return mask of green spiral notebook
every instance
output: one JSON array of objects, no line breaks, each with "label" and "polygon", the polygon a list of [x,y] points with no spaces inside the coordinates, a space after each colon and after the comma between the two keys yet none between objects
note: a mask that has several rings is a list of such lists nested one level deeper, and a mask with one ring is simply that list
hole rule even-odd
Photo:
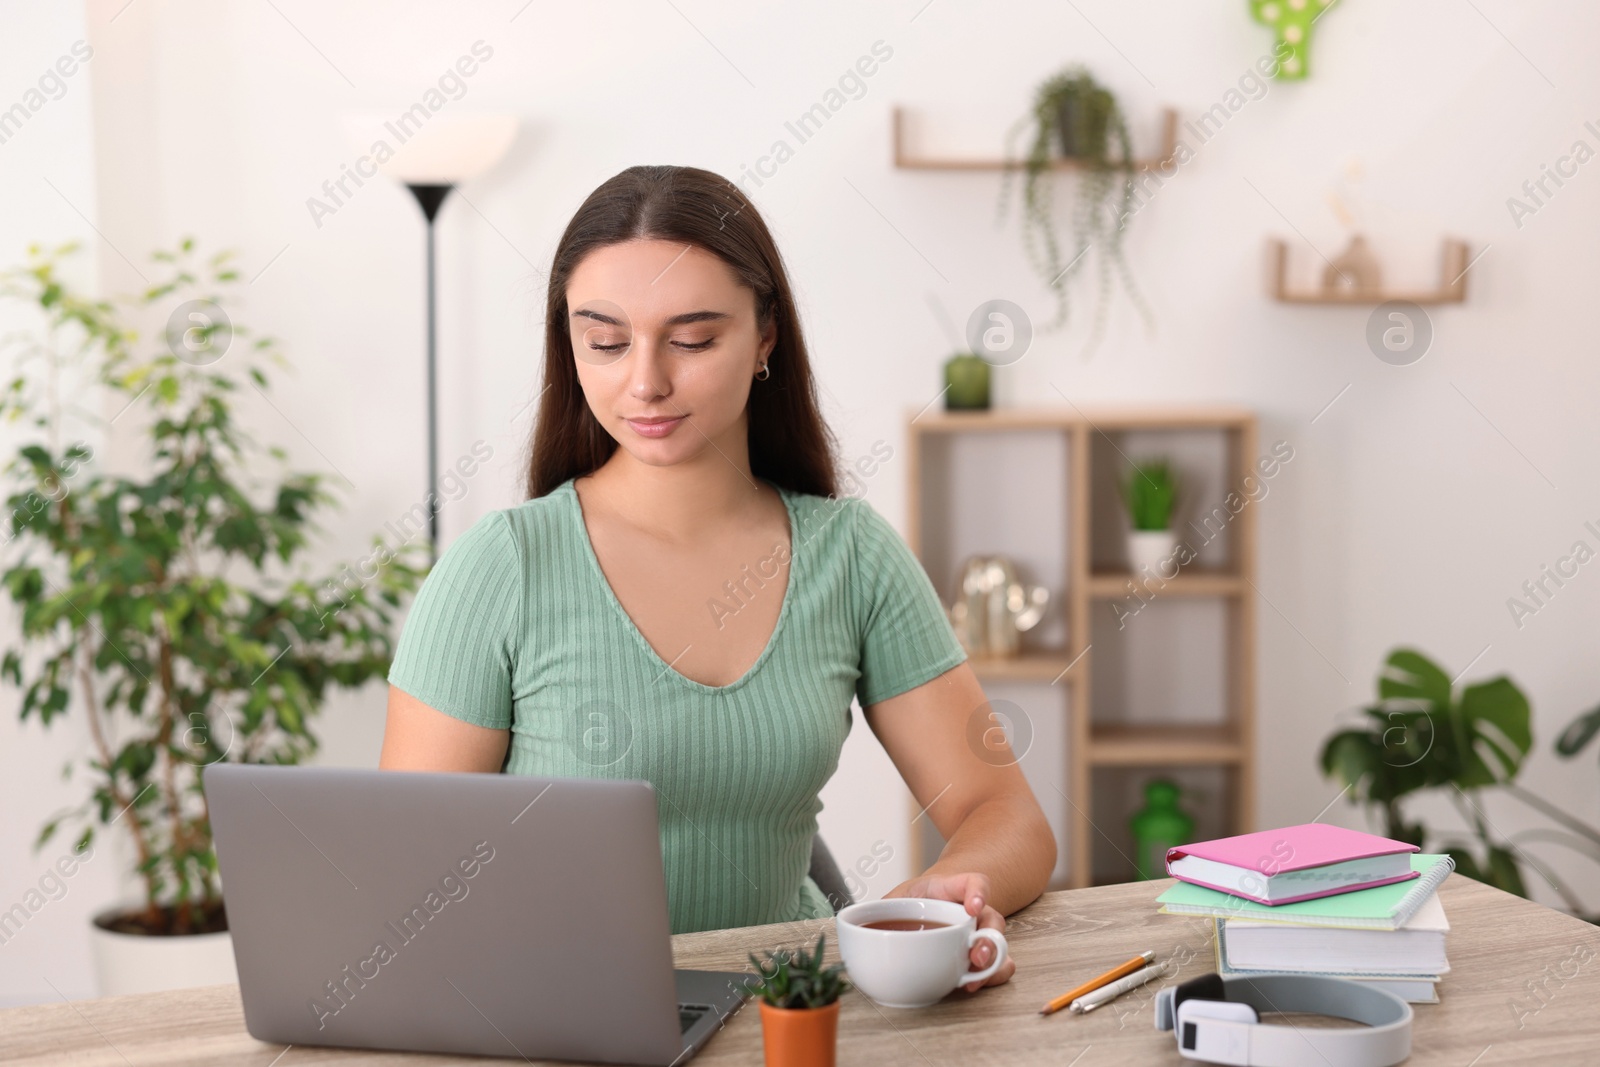
[{"label": "green spiral notebook", "polygon": [[1257,921],[1350,928],[1395,930],[1406,922],[1454,869],[1453,859],[1446,855],[1417,853],[1410,857],[1413,869],[1419,873],[1419,878],[1323,897],[1272,906],[1265,905],[1216,890],[1181,881],[1157,897],[1161,913],[1239,918]]}]

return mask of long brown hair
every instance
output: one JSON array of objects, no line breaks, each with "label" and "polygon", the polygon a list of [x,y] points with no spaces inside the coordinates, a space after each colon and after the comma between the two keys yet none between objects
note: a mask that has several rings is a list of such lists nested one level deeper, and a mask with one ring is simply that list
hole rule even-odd
[{"label": "long brown hair", "polygon": [[686,166],[644,165],[627,168],[595,189],[578,209],[560,239],[549,276],[545,328],[544,388],[531,439],[527,493],[530,498],[542,497],[570,478],[590,474],[612,456],[618,444],[593,416],[578,381],[569,328],[566,293],[571,274],[586,255],[600,247],[635,239],[659,239],[691,244],[719,256],[755,295],[758,333],[776,321],[777,339],[768,361],[769,378],[753,381],[747,407],[749,460],[754,475],[794,491],[832,497],[836,492],[836,441],[820,415],[807,350],[784,265],[769,230],[752,203],[735,184],[709,171]]}]

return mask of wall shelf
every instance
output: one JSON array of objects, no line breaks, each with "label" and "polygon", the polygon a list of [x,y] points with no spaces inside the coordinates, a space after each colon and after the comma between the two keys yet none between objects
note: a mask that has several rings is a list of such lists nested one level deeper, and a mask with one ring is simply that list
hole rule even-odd
[{"label": "wall shelf", "polygon": [[[1041,804],[1065,827],[1066,884],[1087,887],[1096,876],[1093,847],[1103,828],[1119,833],[1117,774],[1216,774],[1220,800],[1204,814],[1231,834],[1253,829],[1255,798],[1255,554],[1256,507],[1246,507],[1231,520],[1227,552],[1216,555],[1220,541],[1158,590],[1152,612],[1170,612],[1165,620],[1132,624],[1148,640],[1170,632],[1189,656],[1217,657],[1218,696],[1208,704],[1183,680],[1178,707],[1162,706],[1135,684],[1151,666],[1146,647],[1104,642],[1113,602],[1129,597],[1130,574],[1105,550],[1118,499],[1106,479],[1122,462],[1115,434],[1184,450],[1203,440],[1211,491],[1238,485],[1257,470],[1257,424],[1252,411],[1229,405],[1083,408],[1072,406],[981,411],[907,410],[908,511],[905,536],[947,604],[961,559],[972,552],[1001,551],[1065,578],[1051,581],[1052,616],[1064,619],[1064,635],[1046,648],[1030,649],[1024,633],[1022,655],[1012,660],[969,659],[981,683],[1039,685],[1043,700],[1060,699],[1063,718],[1031,713],[1037,726],[1063,738],[1065,781],[1034,785]],[[1031,456],[1050,480],[1063,478],[1061,490],[1014,488],[1003,475],[1011,475],[1016,456]],[[931,860],[936,834],[922,829],[912,837],[912,866],[920,872]],[[1151,721],[1159,713],[1175,720],[1210,714],[1206,721]],[[1047,496],[1065,500],[1061,511],[1044,502]]]},{"label": "wall shelf", "polygon": [[[905,113],[903,107],[895,106],[892,111],[894,164],[897,168],[952,171],[999,171],[1019,169],[1025,166],[1024,160],[972,158],[938,158],[914,156],[905,149]],[[1160,157],[1153,159],[1134,159],[1131,166],[1136,172],[1166,166],[1172,162],[1176,152],[1177,113],[1170,108],[1162,111],[1162,136]],[[1083,167],[1077,159],[1057,158],[1050,162],[1050,170],[1074,170]]]},{"label": "wall shelf", "polygon": [[1268,243],[1267,282],[1269,295],[1275,300],[1287,303],[1337,305],[1375,305],[1390,301],[1404,301],[1420,305],[1464,302],[1466,293],[1466,274],[1469,263],[1469,246],[1461,240],[1445,239],[1442,244],[1439,288],[1429,290],[1293,289],[1287,283],[1288,247],[1283,239],[1270,239]]}]

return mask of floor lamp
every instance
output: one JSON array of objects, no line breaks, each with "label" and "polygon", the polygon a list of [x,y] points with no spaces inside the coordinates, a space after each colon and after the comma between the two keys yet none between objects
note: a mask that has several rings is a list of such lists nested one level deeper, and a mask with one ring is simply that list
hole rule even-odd
[{"label": "floor lamp", "polygon": [[[438,558],[438,422],[435,221],[450,192],[459,184],[486,171],[504,155],[515,136],[516,118],[508,114],[454,114],[434,116],[410,133],[391,158],[378,165],[381,172],[404,184],[418,203],[425,221],[426,301],[426,375],[427,470],[430,564]],[[388,133],[399,136],[392,121],[384,123]]]}]

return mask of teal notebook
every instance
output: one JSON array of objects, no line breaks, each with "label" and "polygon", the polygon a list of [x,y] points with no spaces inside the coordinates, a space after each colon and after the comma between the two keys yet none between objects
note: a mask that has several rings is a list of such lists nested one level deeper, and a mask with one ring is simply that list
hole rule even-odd
[{"label": "teal notebook", "polygon": [[1447,855],[1413,854],[1410,861],[1419,878],[1297,902],[1269,906],[1206,887],[1180,882],[1157,897],[1161,913],[1241,918],[1255,921],[1351,928],[1395,930],[1405,923],[1455,868],[1452,859]]}]

